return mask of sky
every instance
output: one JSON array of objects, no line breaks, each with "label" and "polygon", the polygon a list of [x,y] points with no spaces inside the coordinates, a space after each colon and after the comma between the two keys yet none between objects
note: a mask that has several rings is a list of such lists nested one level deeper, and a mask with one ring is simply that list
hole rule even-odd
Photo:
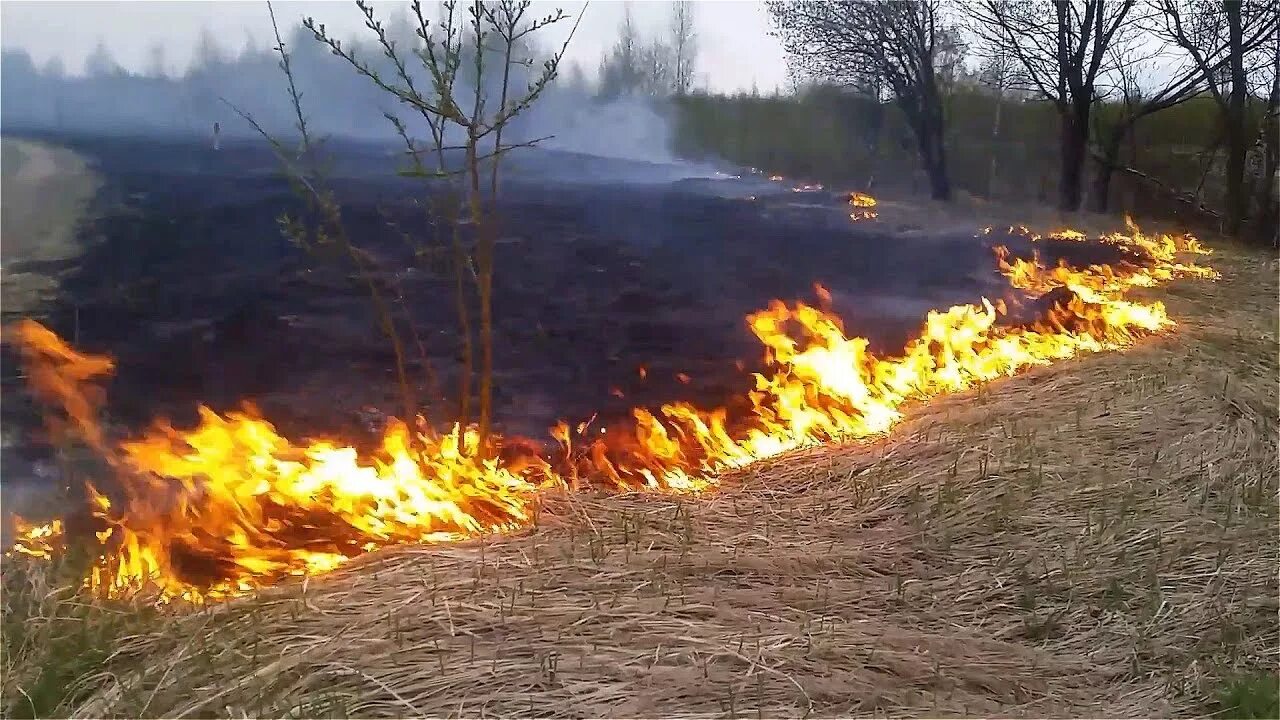
[{"label": "sky", "polygon": [[[117,62],[130,71],[145,71],[154,45],[162,44],[170,71],[180,72],[188,66],[201,29],[208,29],[230,50],[239,50],[247,43],[267,48],[271,32],[265,1],[232,0],[110,0],[102,2],[42,0],[5,0],[0,3],[0,49],[25,49],[39,67],[57,55],[68,73],[81,73],[87,56],[99,42],[104,43]],[[729,94],[756,88],[763,94],[787,87],[784,55],[777,40],[769,35],[770,24],[764,4],[739,0],[699,0],[693,4],[699,48],[696,87]],[[566,55],[566,61],[577,61],[588,75],[593,76],[600,57],[615,40],[618,26],[628,6],[637,26],[650,37],[666,29],[671,5],[661,0],[593,0],[589,2],[534,2],[531,11],[540,17],[559,7],[572,16],[583,15]],[[274,4],[281,23],[310,15],[345,37],[354,37],[363,30],[363,19],[352,2],[332,0],[280,0]],[[550,28],[544,36],[548,46],[559,47],[572,25],[572,18]],[[379,15],[400,11],[400,3],[372,2]]]}]

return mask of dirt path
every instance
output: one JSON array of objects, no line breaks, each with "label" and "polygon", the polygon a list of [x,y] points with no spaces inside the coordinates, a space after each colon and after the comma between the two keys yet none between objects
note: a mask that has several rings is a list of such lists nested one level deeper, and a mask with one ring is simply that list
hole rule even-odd
[{"label": "dirt path", "polygon": [[0,309],[9,316],[34,312],[41,300],[57,289],[57,280],[51,264],[72,259],[80,250],[75,231],[101,182],[82,157],[68,150],[24,140],[6,138],[0,141],[0,194],[3,198],[3,211],[0,216]]}]

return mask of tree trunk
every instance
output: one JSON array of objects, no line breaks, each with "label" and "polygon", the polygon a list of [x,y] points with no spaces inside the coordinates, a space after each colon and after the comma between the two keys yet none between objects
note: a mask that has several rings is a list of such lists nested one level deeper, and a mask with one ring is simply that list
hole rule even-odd
[{"label": "tree trunk", "polygon": [[948,173],[945,149],[945,127],[942,104],[936,86],[931,80],[927,80],[921,90],[921,95],[915,99],[918,104],[900,98],[899,102],[909,118],[914,118],[912,125],[922,165],[928,179],[932,199],[947,202],[951,201],[951,189]]},{"label": "tree trunk", "polygon": [[1127,125],[1121,124],[1114,128],[1107,138],[1101,149],[1101,157],[1097,159],[1095,174],[1092,186],[1092,211],[1105,214],[1109,209],[1110,191],[1111,183],[1115,171],[1119,165],[1119,155],[1122,143],[1127,131]]},{"label": "tree trunk", "polygon": [[991,135],[990,151],[991,155],[986,186],[986,194],[989,199],[993,197],[993,193],[996,182],[998,166],[998,143],[1000,133],[1004,95],[1003,78],[997,90],[995,111]]},{"label": "tree trunk", "polygon": [[1280,172],[1280,47],[1273,60],[1273,78],[1268,103],[1268,112],[1263,121],[1262,133],[1263,157],[1263,172],[1259,178],[1257,193],[1257,230],[1258,240],[1263,243],[1270,242],[1273,246],[1280,245],[1280,197],[1277,197],[1277,177]]},{"label": "tree trunk", "polygon": [[1275,146],[1268,148],[1264,174],[1261,178],[1258,202],[1257,236],[1260,243],[1280,244],[1280,204],[1277,203],[1276,188],[1277,171],[1280,166],[1280,157],[1276,153]]},{"label": "tree trunk", "polygon": [[476,280],[479,302],[479,332],[481,355],[479,386],[478,429],[478,442],[476,453],[481,457],[486,457],[490,448],[490,436],[492,416],[493,331],[492,322],[493,229],[487,220],[481,193],[479,158],[475,130],[468,128],[469,134],[466,149],[467,173],[470,179],[469,206],[471,219],[477,235],[476,254]]},{"label": "tree trunk", "polygon": [[1088,137],[1088,109],[1069,108],[1062,113],[1061,142],[1061,164],[1059,182],[1059,209],[1069,212],[1079,211],[1082,200],[1082,188]]},{"label": "tree trunk", "polygon": [[934,127],[934,138],[933,163],[929,173],[931,196],[934,200],[950,202],[952,198],[952,192],[949,179],[943,128],[940,121]]},{"label": "tree trunk", "polygon": [[917,145],[922,167],[926,174],[930,189],[930,195],[933,200],[951,201],[951,193],[941,129],[935,126],[927,120],[922,119],[916,126]]},{"label": "tree trunk", "polygon": [[1245,106],[1247,90],[1247,79],[1244,68],[1241,5],[1239,1],[1227,0],[1223,3],[1229,30],[1229,59],[1231,78],[1231,87],[1226,116],[1226,136],[1228,146],[1226,188],[1226,230],[1230,235],[1238,237],[1244,223],[1247,207],[1244,177],[1248,138],[1245,131]]},{"label": "tree trunk", "polygon": [[[1272,106],[1263,121],[1261,148],[1262,156],[1262,167],[1255,186],[1251,187],[1251,194],[1255,194],[1255,215],[1252,223],[1255,227],[1253,234],[1260,243],[1280,244],[1280,237],[1278,225],[1280,220],[1280,204],[1277,197],[1277,174],[1280,170],[1280,148],[1277,144],[1277,137],[1280,132],[1280,118],[1273,100]],[[1277,95],[1273,88],[1273,98]],[[1276,82],[1280,86],[1280,78]]]}]

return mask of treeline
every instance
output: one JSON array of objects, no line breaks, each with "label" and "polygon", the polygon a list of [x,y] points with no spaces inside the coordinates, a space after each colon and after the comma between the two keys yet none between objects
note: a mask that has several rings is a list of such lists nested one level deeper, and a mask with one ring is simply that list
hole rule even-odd
[{"label": "treeline", "polygon": [[[771,97],[689,93],[690,82],[671,79],[672,57],[696,60],[696,32],[686,12],[654,37],[641,37],[626,13],[615,44],[602,61],[596,95],[657,97],[674,110],[674,148],[682,157],[720,157],[773,172],[921,192],[947,202],[957,190],[980,197],[1048,202],[1064,210],[1126,211],[1213,223],[1232,234],[1274,241],[1280,202],[1276,186],[1280,160],[1280,44],[1276,4],[1246,0],[976,0],[964,4],[927,0],[788,1],[767,3],[775,32],[783,43],[796,91]],[[693,54],[671,51],[692,46]]]},{"label": "treeline", "polygon": [[[929,180],[920,162],[910,127],[894,105],[843,89],[820,85],[793,95],[713,95],[698,92],[676,100],[676,153],[686,157],[721,157],[771,173],[827,181],[874,190],[929,193]],[[949,154],[949,180],[956,190],[979,198],[1054,203],[1058,196],[1059,141],[1054,107],[1033,99],[999,99],[979,88],[962,87],[947,97],[945,146]],[[1208,98],[1197,98],[1138,122],[1122,150],[1125,166],[1143,174],[1120,172],[1108,191],[1117,210],[1198,223],[1215,219],[1212,208],[1223,206],[1225,156],[1219,143],[1212,142],[1220,132],[1214,103]],[[1105,101],[1099,106],[1100,125],[1124,110]],[[1254,107],[1251,123],[1259,122],[1260,107]],[[1002,116],[998,131],[993,133],[997,112]]]},{"label": "treeline", "polygon": [[[296,134],[294,114],[275,48],[246,46],[236,52],[207,32],[198,41],[190,68],[178,74],[168,73],[162,47],[152,48],[150,65],[140,73],[124,69],[101,43],[90,54],[83,74],[70,74],[57,59],[39,68],[24,51],[4,51],[0,66],[0,123],[7,132],[34,130],[119,134],[194,134],[211,136],[216,122],[223,136],[256,136],[256,131],[238,113],[245,112],[271,134],[286,137]],[[670,159],[668,124],[653,105],[627,92],[604,97],[590,86],[580,68],[561,73],[532,106],[509,124],[507,142],[518,143],[539,140],[544,147],[634,159]],[[317,134],[396,142],[396,132],[388,114],[405,123],[416,136],[428,135],[416,112],[379,89],[315,39],[314,33],[295,21],[282,27],[283,43],[292,58],[294,78],[307,102],[308,123]],[[511,87],[525,88],[536,76],[551,53],[528,36],[519,41],[509,79]],[[381,77],[396,78],[398,72],[371,32],[343,41],[344,47]],[[404,48],[421,47],[414,23],[406,13],[385,18],[384,30],[389,40]],[[458,73],[459,90],[474,87],[473,62],[464,58]],[[418,87],[432,86],[427,71],[419,64],[406,68]],[[498,103],[497,79],[490,74],[482,91],[490,104]],[[450,127],[449,144],[460,145],[464,139],[458,128]],[[467,44],[459,52],[474,58],[475,48]]]},{"label": "treeline", "polygon": [[[956,5],[936,0],[848,0],[837,2],[767,2],[793,71],[811,81],[834,84],[875,104],[892,103],[933,198],[950,201],[954,186],[972,187],[983,174],[966,164],[987,152],[997,167],[1021,154],[1036,167],[1050,161],[1056,170],[1050,188],[1060,210],[1112,210],[1116,175],[1144,178],[1177,200],[1196,205],[1206,196],[1226,232],[1274,240],[1278,207],[1274,184],[1280,161],[1280,54],[1277,4],[1252,0],[1057,0],[1053,2],[981,0]],[[1160,177],[1139,167],[1141,146],[1157,143],[1137,134],[1156,125],[1179,126],[1168,113],[1187,105],[1187,119],[1207,112],[1212,118],[1192,147],[1210,158],[1200,180],[1189,190],[1185,177]],[[1166,144],[1161,161],[1177,166],[1187,149],[1185,136]],[[1001,175],[989,172],[988,195],[995,190]],[[1051,183],[1007,175],[1042,188]]]},{"label": "treeline", "polygon": [[[946,202],[956,190],[983,197],[1052,202],[1062,209],[1123,210],[1210,220],[1230,233],[1273,241],[1280,207],[1276,186],[1280,162],[1280,39],[1277,4],[1252,0],[975,0],[964,4],[931,0],[767,2],[776,34],[781,38],[797,90],[784,96],[719,96],[696,91],[698,43],[694,3],[670,2],[667,23],[655,33],[641,33],[626,9],[614,44],[601,57],[594,79],[571,63],[508,129],[510,142],[542,140],[542,145],[615,157],[656,160],[714,156],[776,172],[919,191]],[[272,133],[289,134],[295,125],[272,50],[248,48],[233,56],[207,35],[197,46],[195,64],[182,76],[124,72],[101,46],[91,56],[85,77],[70,77],[55,66],[36,68],[23,53],[4,53],[0,83],[0,121],[8,128],[31,126],[100,131],[208,131],[216,121],[228,132],[250,132],[231,105],[248,112]],[[388,114],[412,124],[412,114],[353,72],[297,26],[285,37],[316,131],[357,137],[394,138]],[[531,44],[520,46],[511,82],[520,88],[548,54]],[[349,46],[371,69],[390,78],[397,70],[368,37]],[[416,44],[415,26],[404,16],[386,20],[386,37],[406,47]],[[426,87],[432,81],[420,71],[415,81]]]}]

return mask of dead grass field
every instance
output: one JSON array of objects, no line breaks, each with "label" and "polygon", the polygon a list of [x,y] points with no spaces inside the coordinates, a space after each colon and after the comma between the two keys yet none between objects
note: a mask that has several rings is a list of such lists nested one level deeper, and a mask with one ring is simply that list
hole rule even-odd
[{"label": "dead grass field", "polygon": [[921,407],[886,440],[793,454],[727,479],[721,491],[703,497],[567,496],[548,498],[536,528],[520,535],[447,547],[410,547],[379,553],[329,576],[202,611],[155,611],[78,603],[44,585],[48,577],[23,575],[24,608],[6,607],[6,625],[19,622],[23,637],[6,658],[3,699],[10,715],[42,713],[80,716],[396,716],[737,717],[909,715],[1132,717],[1266,714],[1280,663],[1277,594],[1277,266],[1271,258],[1221,246],[1212,262],[1224,275],[1219,283],[1181,281],[1159,292],[1181,327],[1130,350],[1068,362]]}]

